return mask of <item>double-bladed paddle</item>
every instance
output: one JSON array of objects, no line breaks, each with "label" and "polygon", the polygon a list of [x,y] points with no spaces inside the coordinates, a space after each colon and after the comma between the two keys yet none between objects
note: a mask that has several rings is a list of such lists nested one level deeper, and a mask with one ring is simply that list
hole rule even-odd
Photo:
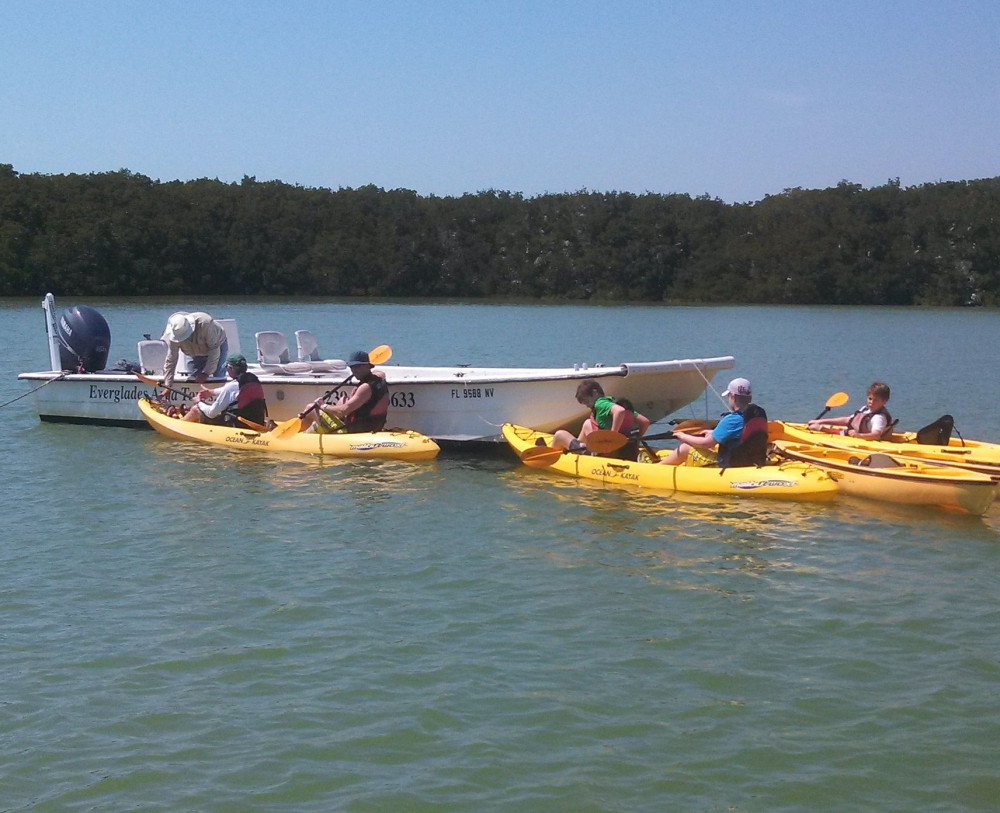
[{"label": "double-bladed paddle", "polygon": [[[297,433],[302,430],[302,419],[311,412],[319,408],[317,404],[313,403],[296,416],[277,425],[271,432],[272,436],[279,438],[288,437]],[[387,345],[381,345],[368,352],[369,364],[384,364],[392,355],[391,347]],[[338,389],[346,384],[353,376],[353,372],[342,381],[323,394],[321,401],[325,401]]]}]

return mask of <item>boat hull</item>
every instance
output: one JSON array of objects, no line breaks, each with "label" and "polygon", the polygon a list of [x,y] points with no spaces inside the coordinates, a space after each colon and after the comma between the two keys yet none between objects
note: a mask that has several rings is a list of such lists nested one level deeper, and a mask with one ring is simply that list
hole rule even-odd
[{"label": "boat hull", "polygon": [[[726,356],[714,358],[632,363],[581,370],[570,368],[501,368],[381,366],[391,389],[387,426],[408,428],[439,440],[502,442],[500,427],[507,420],[553,432],[557,427],[576,431],[588,413],[575,400],[576,387],[587,378],[597,379],[609,395],[628,399],[654,422],[699,398],[717,371],[733,368],[734,358]],[[32,388],[38,415],[42,421],[146,426],[135,405],[138,398],[154,396],[154,390],[129,373],[109,371],[81,374],[46,371],[18,375]],[[294,375],[270,372],[251,364],[262,383],[271,416],[278,422],[292,418],[308,403],[332,390],[332,401],[346,401],[355,387],[344,383],[345,373],[310,373]],[[200,387],[180,376],[173,386],[180,392],[171,395],[174,404],[190,401]]]},{"label": "boat hull", "polygon": [[953,439],[947,446],[916,443],[914,433],[895,433],[890,440],[880,441],[868,440],[810,430],[803,424],[770,421],[768,425],[770,441],[785,441],[810,446],[820,446],[850,450],[857,454],[869,454],[879,452],[988,474],[996,479],[1000,479],[1000,445],[981,441]]},{"label": "boat hull", "polygon": [[430,438],[412,431],[347,434],[328,434],[298,433],[286,438],[279,438],[269,433],[260,433],[255,430],[190,422],[166,416],[149,400],[143,399],[138,402],[138,411],[153,429],[170,438],[211,444],[234,449],[248,449],[260,452],[287,452],[345,458],[383,458],[415,461],[433,459],[439,452],[439,446]]},{"label": "boat hull", "polygon": [[[811,446],[778,440],[773,445],[780,455],[789,459],[814,465],[827,471],[837,482],[841,490],[848,495],[894,503],[938,508],[954,512],[981,515],[987,511],[996,496],[997,483],[987,474],[885,453],[868,454],[830,447]],[[878,465],[880,459],[889,465],[883,468]]]},{"label": "boat hull", "polygon": [[[607,485],[639,487],[667,493],[672,492],[795,500],[825,500],[835,497],[838,490],[836,482],[825,472],[813,466],[795,462],[786,462],[779,465],[723,469],[641,463],[588,455],[565,453],[547,468],[557,474],[597,481]],[[507,423],[503,428],[504,438],[518,455],[535,446],[539,437],[549,444],[552,435]]]}]

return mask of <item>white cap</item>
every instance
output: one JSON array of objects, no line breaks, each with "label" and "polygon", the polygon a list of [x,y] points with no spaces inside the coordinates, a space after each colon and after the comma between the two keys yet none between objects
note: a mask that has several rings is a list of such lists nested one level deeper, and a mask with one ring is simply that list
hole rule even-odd
[{"label": "white cap", "polygon": [[727,390],[722,393],[723,396],[735,395],[742,396],[752,396],[751,383],[746,378],[736,378],[729,383]]},{"label": "white cap", "polygon": [[176,343],[182,342],[191,336],[194,330],[193,322],[188,318],[188,314],[181,312],[177,312],[169,317],[165,331],[162,337],[164,341]]}]

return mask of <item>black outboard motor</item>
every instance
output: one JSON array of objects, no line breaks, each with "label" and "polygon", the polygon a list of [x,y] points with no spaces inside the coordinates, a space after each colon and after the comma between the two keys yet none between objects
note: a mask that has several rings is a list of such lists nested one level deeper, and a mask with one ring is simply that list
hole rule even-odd
[{"label": "black outboard motor", "polygon": [[70,307],[63,313],[57,323],[61,368],[78,372],[94,372],[105,369],[109,353],[111,340],[109,327],[103,316],[95,309],[84,305]]}]

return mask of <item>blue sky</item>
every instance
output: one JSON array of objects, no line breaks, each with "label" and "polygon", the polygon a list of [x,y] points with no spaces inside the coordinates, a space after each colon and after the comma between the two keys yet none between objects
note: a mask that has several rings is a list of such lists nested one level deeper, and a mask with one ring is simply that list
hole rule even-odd
[{"label": "blue sky", "polygon": [[127,169],[162,181],[208,177],[230,182],[247,176],[331,189],[369,185],[443,196],[497,189],[532,195],[582,190],[704,194],[731,202],[757,200],[791,187],[826,188],[845,180],[871,187],[898,177],[902,185],[1000,176],[1000,2],[850,1],[512,2],[497,0],[371,2],[112,0],[0,0],[0,161],[23,173],[83,173]]}]

